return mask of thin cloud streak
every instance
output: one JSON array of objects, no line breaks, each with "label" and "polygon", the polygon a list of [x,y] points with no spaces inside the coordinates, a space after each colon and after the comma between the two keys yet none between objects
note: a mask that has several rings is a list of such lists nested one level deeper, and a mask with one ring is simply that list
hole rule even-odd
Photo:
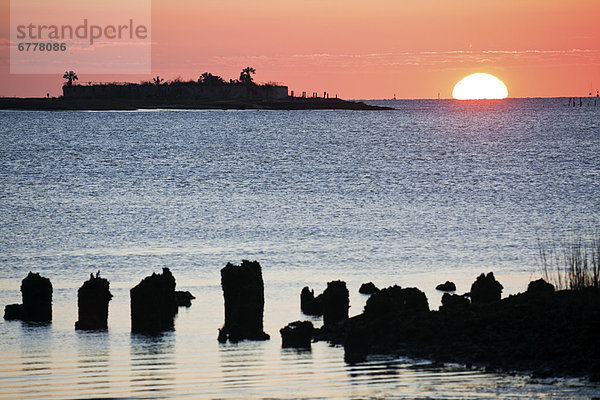
[{"label": "thin cloud streak", "polygon": [[474,55],[482,53],[483,54],[565,54],[592,53],[600,53],[600,50],[594,49],[581,49],[559,50],[536,50],[533,49],[529,50],[483,50],[479,51],[471,50],[434,51],[408,52],[371,53],[361,54],[333,54],[325,53],[303,54],[295,54],[291,56],[300,58],[305,57],[316,58],[321,57],[354,58],[367,58],[391,56],[408,56],[431,55],[450,55],[461,54]]},{"label": "thin cloud streak", "polygon": [[480,64],[493,64],[518,65],[536,62],[552,63],[582,61],[591,62],[600,62],[600,50],[592,49],[546,50],[526,49],[528,50],[467,50],[371,53],[359,54],[339,54],[321,53],[265,56],[219,56],[211,58],[212,63],[219,65],[235,65],[248,62],[261,63],[266,62],[283,67],[296,67],[308,64],[325,68],[354,69],[369,66],[374,68],[410,66],[425,66],[429,67],[446,66],[453,64],[462,65],[471,63]]}]

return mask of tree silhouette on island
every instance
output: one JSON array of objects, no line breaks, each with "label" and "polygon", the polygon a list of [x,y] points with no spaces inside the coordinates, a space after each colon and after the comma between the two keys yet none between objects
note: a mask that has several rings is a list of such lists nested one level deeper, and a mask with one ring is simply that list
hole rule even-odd
[{"label": "tree silhouette on island", "polygon": [[[206,84],[210,85],[225,84],[226,82],[221,76],[215,75],[209,72],[205,72],[200,75],[197,81],[198,84]],[[254,84],[252,74],[257,73],[254,67],[246,67],[241,71],[239,80],[229,80],[231,84],[239,83],[250,84]],[[65,71],[63,78],[69,80],[64,84],[67,86],[73,86],[73,81],[78,79],[77,74],[73,71]],[[165,79],[157,76],[148,82],[156,86],[159,86],[165,83]]]},{"label": "tree silhouette on island", "polygon": [[240,75],[239,81],[243,83],[249,84],[253,83],[253,79],[251,75],[256,73],[256,70],[252,67],[247,67],[242,70],[242,71]]},{"label": "tree silhouette on island", "polygon": [[224,83],[224,79],[221,76],[215,75],[209,72],[202,73],[198,80],[198,83],[203,84],[210,84],[208,85],[215,84],[220,84]]},{"label": "tree silhouette on island", "polygon": [[78,78],[77,74],[73,71],[65,71],[65,73],[63,76],[64,79],[68,79],[67,83],[65,84],[68,86],[72,86],[73,84],[73,80],[78,80]]}]

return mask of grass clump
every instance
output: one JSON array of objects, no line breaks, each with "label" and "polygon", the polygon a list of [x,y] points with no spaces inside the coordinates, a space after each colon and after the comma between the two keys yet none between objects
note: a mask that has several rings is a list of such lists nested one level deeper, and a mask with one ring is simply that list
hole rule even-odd
[{"label": "grass clump", "polygon": [[587,287],[600,287],[600,230],[594,234],[590,240],[584,240],[579,236],[570,240],[559,249],[554,246],[545,246],[540,243],[538,243],[542,272],[542,277],[548,282],[553,284],[557,290],[562,290],[566,289],[575,290],[580,290]]}]

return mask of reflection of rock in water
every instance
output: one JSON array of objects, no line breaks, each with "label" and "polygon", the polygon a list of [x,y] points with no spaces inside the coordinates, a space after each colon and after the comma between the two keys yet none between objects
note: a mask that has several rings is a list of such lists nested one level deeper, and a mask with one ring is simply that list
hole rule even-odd
[{"label": "reflection of rock in water", "polygon": [[22,280],[20,289],[22,294],[22,304],[14,304],[5,306],[4,319],[20,319],[25,321],[48,322],[52,320],[52,294],[53,290],[52,285],[49,279],[41,276],[37,273],[29,272],[28,276]]},{"label": "reflection of rock in water", "polygon": [[130,360],[131,366],[129,390],[133,393],[137,393],[137,397],[155,397],[166,398],[173,397],[172,391],[176,388],[175,382],[176,378],[175,373],[176,369],[175,354],[175,337],[174,332],[163,332],[151,335],[131,333]]},{"label": "reflection of rock in water", "polygon": [[[15,343],[16,347],[20,347],[20,364],[22,373],[19,373],[15,365],[13,373],[15,377],[19,375],[29,377],[23,382],[23,387],[29,389],[31,383],[36,382],[35,378],[50,376],[55,372],[56,361],[54,352],[56,345],[54,342],[52,325],[48,323],[37,323],[23,323],[20,330],[21,334],[17,343]],[[6,355],[3,354],[3,360]]]},{"label": "reflection of rock in water", "polygon": [[78,290],[78,315],[79,319],[75,324],[75,329],[90,330],[96,330],[107,329],[108,306],[112,296],[109,289],[109,284],[108,280],[99,277],[99,271],[96,276],[90,275],[90,279],[83,284]]},{"label": "reflection of rock in water", "polygon": [[111,340],[107,331],[98,331],[94,332],[87,332],[76,335],[77,343],[77,372],[78,378],[76,382],[77,387],[73,390],[86,391],[96,393],[109,393],[112,387],[110,380],[111,378],[110,370],[113,366],[110,359]]},{"label": "reflection of rock in water", "polygon": [[421,370],[429,372],[432,372],[431,364],[424,364],[420,365],[416,364],[412,364],[406,361],[400,360],[384,356],[380,356],[379,358],[375,357],[367,362],[362,363],[359,365],[346,363],[345,367],[346,371],[350,378],[357,383],[361,383],[368,379],[378,378],[378,380],[387,379],[394,381],[396,381],[395,377],[398,377],[402,373],[404,369]]},{"label": "reflection of rock in water", "polygon": [[263,331],[264,293],[264,287],[261,266],[257,261],[251,262],[244,259],[239,266],[228,263],[221,271],[221,283],[224,297],[225,309],[225,325],[220,329],[218,340],[223,343],[228,340],[235,342],[242,340],[268,340],[270,336]]},{"label": "reflection of rock in water", "polygon": [[131,310],[131,326],[132,332],[151,333],[174,329],[174,317],[177,313],[177,304],[175,294],[175,279],[168,268],[163,268],[162,274],[158,274],[154,273],[150,276],[145,278],[136,286],[130,290]]}]

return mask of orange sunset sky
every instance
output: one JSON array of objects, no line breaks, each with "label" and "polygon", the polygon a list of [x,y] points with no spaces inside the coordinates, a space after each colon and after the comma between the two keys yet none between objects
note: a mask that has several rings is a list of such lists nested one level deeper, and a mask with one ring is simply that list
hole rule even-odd
[{"label": "orange sunset sky", "polygon": [[[488,72],[506,82],[511,97],[585,96],[593,88],[594,93],[600,89],[600,0],[429,0],[413,1],[391,0],[152,0],[152,74],[167,78],[196,79],[202,72],[209,71],[228,79],[237,77],[244,66],[256,67],[255,80],[259,82],[273,81],[283,83],[296,92],[327,92],[351,99],[400,98],[436,98],[439,92],[443,98],[451,97],[454,84],[463,77],[473,72]],[[10,16],[8,0],[0,0],[0,96],[43,96],[48,92],[58,96],[63,80],[60,75],[9,75]],[[80,81],[137,81],[150,79],[150,75],[79,75]],[[116,0],[106,0],[106,7]]]}]

